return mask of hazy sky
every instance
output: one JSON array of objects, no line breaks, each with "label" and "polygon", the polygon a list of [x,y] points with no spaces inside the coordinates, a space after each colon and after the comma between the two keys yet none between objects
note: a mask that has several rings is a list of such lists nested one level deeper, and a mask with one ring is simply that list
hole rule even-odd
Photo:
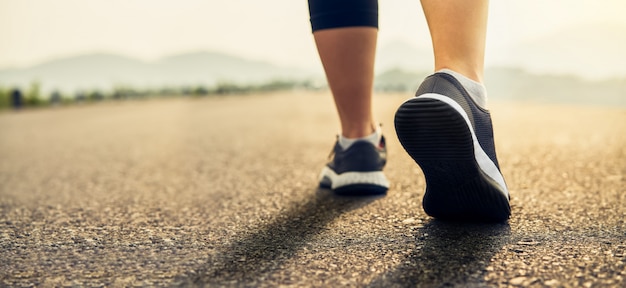
[{"label": "hazy sky", "polygon": [[[95,52],[111,52],[147,60],[178,53],[202,50],[222,51],[285,65],[312,67],[319,65],[310,30],[307,1],[299,0],[73,0],[0,0],[0,68],[31,66],[55,58]],[[507,48],[552,34],[567,27],[582,27],[586,25],[605,24],[626,28],[626,0],[491,0],[487,53],[487,64],[494,64],[506,57],[505,52]],[[420,47],[430,47],[430,39],[419,1],[415,0],[380,0],[380,24],[379,47],[397,39]]]}]

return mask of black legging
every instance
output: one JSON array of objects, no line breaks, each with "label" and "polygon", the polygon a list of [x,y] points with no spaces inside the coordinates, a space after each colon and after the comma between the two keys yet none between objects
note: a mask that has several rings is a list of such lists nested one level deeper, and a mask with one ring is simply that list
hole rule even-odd
[{"label": "black legging", "polygon": [[378,28],[378,0],[308,0],[309,5],[310,19],[313,32],[324,29],[359,26],[366,26]]}]

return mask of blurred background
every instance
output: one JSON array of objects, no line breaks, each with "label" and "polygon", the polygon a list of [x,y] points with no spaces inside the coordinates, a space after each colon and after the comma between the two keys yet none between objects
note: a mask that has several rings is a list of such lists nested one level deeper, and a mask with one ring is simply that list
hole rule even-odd
[{"label": "blurred background", "polygon": [[[307,1],[281,0],[254,1],[250,0],[210,1],[192,0],[167,1],[155,0],[0,0],[0,108],[57,105],[139,97],[191,95],[196,96],[291,89],[324,89],[326,84],[310,30]],[[491,1],[486,61],[486,81],[491,99],[559,102],[626,107],[626,2],[622,0],[556,0],[550,1],[529,0],[525,1]],[[375,89],[380,92],[389,91],[412,92],[425,76],[431,72],[433,61],[427,26],[418,0],[380,1],[380,28]]]}]

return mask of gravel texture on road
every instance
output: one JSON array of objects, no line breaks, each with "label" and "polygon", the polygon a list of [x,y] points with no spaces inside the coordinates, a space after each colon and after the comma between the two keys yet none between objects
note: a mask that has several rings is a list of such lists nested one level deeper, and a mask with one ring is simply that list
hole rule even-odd
[{"label": "gravel texture on road", "polygon": [[375,96],[376,112],[388,141],[389,161],[385,171],[392,185],[386,197],[344,198],[317,188],[317,176],[333,146],[339,126],[330,94],[294,91],[274,94],[188,99],[138,100],[0,113],[0,286],[22,287],[183,286],[279,286],[457,287],[626,287],[626,109],[525,103],[491,103],[499,161],[511,192],[512,218],[505,224],[450,223],[433,220],[423,212],[421,204],[425,183],[420,169],[402,149],[393,131],[394,109],[410,96],[385,94]]}]

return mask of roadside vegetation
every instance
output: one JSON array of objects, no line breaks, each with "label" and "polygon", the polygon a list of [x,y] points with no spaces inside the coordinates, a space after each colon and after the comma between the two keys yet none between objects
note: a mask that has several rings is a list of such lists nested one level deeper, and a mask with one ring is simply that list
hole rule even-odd
[{"label": "roadside vegetation", "polygon": [[168,87],[157,89],[139,89],[131,87],[121,86],[115,88],[110,91],[93,90],[87,91],[78,91],[74,93],[65,93],[61,91],[53,91],[46,95],[42,94],[39,82],[32,82],[27,88],[15,87],[6,87],[0,86],[0,110],[11,109],[24,109],[94,103],[105,101],[116,101],[138,99],[143,99],[165,97],[208,97],[215,96],[255,94],[259,93],[268,92],[297,89],[302,89],[306,90],[315,89],[314,85],[307,81],[287,81],[278,80],[265,83],[253,85],[245,85],[233,83],[220,83],[212,87],[200,86]]}]

